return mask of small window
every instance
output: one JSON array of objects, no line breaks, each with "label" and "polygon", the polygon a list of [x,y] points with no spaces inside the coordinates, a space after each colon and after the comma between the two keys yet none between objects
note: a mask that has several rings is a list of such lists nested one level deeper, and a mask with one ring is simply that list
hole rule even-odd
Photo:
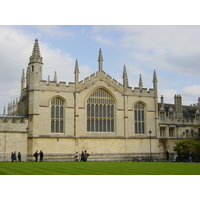
[{"label": "small window", "polygon": [[174,128],[169,128],[169,137],[174,137]]},{"label": "small window", "polygon": [[160,137],[165,137],[165,127],[161,127],[160,130]]}]

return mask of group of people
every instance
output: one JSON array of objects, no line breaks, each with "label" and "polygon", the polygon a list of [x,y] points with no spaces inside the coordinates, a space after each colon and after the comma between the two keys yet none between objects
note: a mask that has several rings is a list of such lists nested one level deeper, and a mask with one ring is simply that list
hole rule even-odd
[{"label": "group of people", "polygon": [[78,161],[82,162],[86,162],[89,156],[89,155],[86,150],[84,151],[82,151],[81,156],[80,154],[81,158],[79,158],[79,154],[80,153],[76,152],[75,157],[74,155],[75,161],[79,162]]},{"label": "group of people", "polygon": [[40,157],[39,161],[41,162],[43,162],[43,158],[44,154],[42,151],[43,150],[40,150],[39,154],[37,149],[36,151],[33,155],[35,158],[35,162],[37,162],[38,160],[38,155]]},{"label": "group of people", "polygon": [[[174,155],[172,162],[178,162],[178,156],[179,155],[175,154]],[[190,151],[188,159],[190,163],[191,162],[192,164],[192,154]],[[166,159],[168,162],[169,158],[169,153],[170,152],[166,151]]]},{"label": "group of people", "polygon": [[11,152],[11,162],[15,162],[13,161],[18,162],[16,161],[21,162],[21,154],[19,151],[17,156],[16,154],[16,150],[15,152]]}]

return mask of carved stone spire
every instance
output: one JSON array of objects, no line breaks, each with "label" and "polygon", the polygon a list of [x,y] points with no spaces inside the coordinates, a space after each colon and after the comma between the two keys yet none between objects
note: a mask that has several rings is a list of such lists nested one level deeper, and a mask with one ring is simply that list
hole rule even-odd
[{"label": "carved stone spire", "polygon": [[54,77],[54,82],[58,83],[57,82],[57,75],[55,70]]},{"label": "carved stone spire", "polygon": [[101,48],[100,47],[98,60],[99,64],[99,71],[102,71],[103,69],[103,60]]},{"label": "carved stone spire", "polygon": [[78,61],[76,58],[75,67],[75,71],[74,69],[75,78],[74,76],[75,80],[75,83],[78,83],[79,79],[79,70]]},{"label": "carved stone spire", "polygon": [[158,93],[157,84],[158,80],[157,79],[156,71],[154,69],[153,78],[153,86],[155,93],[155,97],[158,97]]},{"label": "carved stone spire", "polygon": [[21,91],[22,93],[24,86],[25,88],[25,79],[24,68],[22,72],[21,83]]},{"label": "carved stone spire", "polygon": [[128,86],[128,79],[126,67],[124,64],[123,74],[123,78],[122,76],[123,80],[123,84],[126,89]]},{"label": "carved stone spire", "polygon": [[38,41],[36,38],[34,45],[32,55],[30,58],[30,63],[42,63],[42,58],[40,54],[39,43],[38,45]]},{"label": "carved stone spire", "polygon": [[139,82],[139,89],[142,90],[143,86],[142,77],[140,73]]}]

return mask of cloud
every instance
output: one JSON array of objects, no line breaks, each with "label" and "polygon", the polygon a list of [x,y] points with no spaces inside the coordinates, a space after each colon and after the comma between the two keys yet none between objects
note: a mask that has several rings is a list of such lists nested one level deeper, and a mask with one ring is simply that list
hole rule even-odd
[{"label": "cloud", "polygon": [[164,102],[167,103],[174,103],[174,95],[177,94],[177,91],[172,89],[161,89],[163,88],[159,89],[158,94],[158,102],[160,102],[160,98],[162,94],[164,98]]},{"label": "cloud", "polygon": [[96,35],[92,37],[99,43],[105,45],[113,45],[114,43],[114,42],[108,39],[107,39],[101,35]]},{"label": "cloud", "polygon": [[[20,82],[23,68],[25,70],[25,74],[28,65],[29,59],[32,53],[35,38],[34,35],[25,34],[24,32],[15,28],[8,26],[0,26],[0,61],[1,59],[0,68],[0,113],[4,112],[2,108],[15,99],[20,96]],[[74,81],[74,75],[75,60],[67,53],[62,53],[60,49],[53,49],[47,44],[40,41],[39,42],[41,56],[43,57],[43,79],[46,80],[48,79],[48,75],[50,75],[50,80],[53,80],[55,70],[57,73],[58,81],[63,81],[67,83]],[[92,71],[89,66],[80,66],[81,77]]]},{"label": "cloud", "polygon": [[[193,104],[198,102],[198,98],[200,95],[199,90],[200,92],[200,85],[192,85],[194,86],[189,86],[185,87],[179,91],[178,90],[168,89],[164,89],[160,88],[159,91],[159,99],[162,94],[164,97],[165,104],[166,103],[174,103],[174,95],[177,94],[182,96],[182,104],[184,105],[188,105]],[[191,99],[196,99],[196,101],[192,101]],[[159,100],[160,102],[160,99]]]},{"label": "cloud", "polygon": [[183,88],[181,91],[182,94],[184,95],[188,95],[198,97],[199,94],[200,96],[199,90],[200,92],[200,85],[191,85],[193,86],[188,86]]},{"label": "cloud", "polygon": [[199,54],[200,50],[200,46],[198,42],[200,38],[200,26],[97,26],[94,28],[94,32],[96,35],[101,34],[105,36],[102,38],[102,40],[106,38],[106,33],[113,34],[113,38],[117,34],[117,45],[129,52],[131,52],[132,58],[141,65],[148,65],[152,68],[157,68],[169,71],[176,71],[183,74],[196,76],[196,71],[200,72],[199,68],[200,62]]},{"label": "cloud", "polygon": [[45,26],[37,26],[37,27],[42,34],[43,32],[43,34],[51,36],[53,38],[57,38],[55,39],[66,37],[70,37],[74,36],[74,35],[73,31],[68,28],[69,29],[63,28],[66,26],[62,26],[62,28],[59,26],[51,25],[47,25]]}]

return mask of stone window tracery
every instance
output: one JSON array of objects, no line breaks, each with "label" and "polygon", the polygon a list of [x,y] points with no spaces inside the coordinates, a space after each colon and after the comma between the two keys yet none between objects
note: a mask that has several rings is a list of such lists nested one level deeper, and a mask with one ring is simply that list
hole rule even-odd
[{"label": "stone window tracery", "polygon": [[145,108],[143,104],[141,103],[137,103],[134,107],[134,111],[135,127],[135,134],[144,134],[145,132],[145,117],[144,108]]},{"label": "stone window tracery", "polygon": [[99,89],[95,91],[94,91],[87,101],[87,131],[90,132],[114,132],[114,101],[110,94],[105,90],[103,89]]},{"label": "stone window tracery", "polygon": [[63,133],[64,131],[64,101],[62,99],[58,98],[54,98],[51,102],[51,132],[54,133]]}]

